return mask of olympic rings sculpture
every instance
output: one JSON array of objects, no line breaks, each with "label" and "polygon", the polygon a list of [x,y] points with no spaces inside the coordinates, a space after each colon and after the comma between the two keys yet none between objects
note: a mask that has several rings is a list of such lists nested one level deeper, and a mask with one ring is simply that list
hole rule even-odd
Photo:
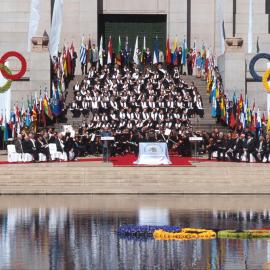
[{"label": "olympic rings sculpture", "polygon": [[260,53],[256,55],[255,55],[250,62],[249,66],[249,70],[251,74],[252,78],[253,76],[254,81],[261,82],[263,78],[259,75],[258,74],[255,70],[255,64],[256,64],[258,60],[263,59],[267,59],[270,63],[270,54],[264,53]]},{"label": "olympic rings sculpture", "polygon": [[[10,51],[6,53],[0,58],[0,73],[2,73],[3,77],[7,79],[7,82],[2,86],[0,86],[0,93],[4,93],[6,91],[10,88],[13,81],[20,80],[24,75],[27,69],[27,65],[26,60],[19,52],[14,51]],[[21,65],[21,69],[18,73],[14,74],[13,75],[11,71],[6,65],[5,67],[5,63],[9,57],[14,57],[18,59],[20,61]]]},{"label": "olympic rings sculpture", "polygon": [[264,88],[268,91],[266,92],[270,93],[270,86],[268,80],[269,80],[270,72],[270,68],[268,69],[264,72],[262,79],[262,81]]}]

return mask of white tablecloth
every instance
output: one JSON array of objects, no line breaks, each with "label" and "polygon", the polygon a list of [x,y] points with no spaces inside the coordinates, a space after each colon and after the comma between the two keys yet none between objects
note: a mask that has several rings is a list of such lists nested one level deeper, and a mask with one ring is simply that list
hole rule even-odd
[{"label": "white tablecloth", "polygon": [[139,155],[137,161],[134,162],[134,164],[141,165],[167,165],[171,164],[171,163],[168,152],[168,148],[166,143],[139,143]]}]

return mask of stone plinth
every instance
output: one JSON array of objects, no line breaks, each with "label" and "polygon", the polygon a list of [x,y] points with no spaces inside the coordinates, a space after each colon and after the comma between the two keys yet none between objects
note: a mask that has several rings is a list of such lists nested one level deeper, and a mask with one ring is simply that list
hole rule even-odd
[{"label": "stone plinth", "polygon": [[245,81],[246,71],[245,64],[246,66],[245,58],[245,54],[243,48],[243,39],[237,38],[229,38],[225,40],[226,46],[225,53],[218,57],[218,65],[223,81],[224,88],[229,97],[231,97],[235,91],[237,96],[245,93]]}]

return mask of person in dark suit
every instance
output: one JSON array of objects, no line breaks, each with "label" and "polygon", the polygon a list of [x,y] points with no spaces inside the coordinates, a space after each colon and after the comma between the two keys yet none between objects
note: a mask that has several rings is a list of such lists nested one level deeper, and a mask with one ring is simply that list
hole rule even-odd
[{"label": "person in dark suit", "polygon": [[[238,134],[237,137],[235,141],[235,144],[233,152],[233,160],[236,161],[241,161],[241,158],[244,153],[245,136],[245,134],[241,134],[239,138]],[[238,155],[238,159],[236,159],[237,153]]]},{"label": "person in dark suit", "polygon": [[35,144],[33,144],[33,139],[26,135],[23,141],[22,142],[23,153],[27,153],[31,155],[32,155],[32,158],[33,156],[34,161],[38,161],[38,154]]},{"label": "person in dark suit", "polygon": [[256,146],[256,142],[252,134],[251,135],[249,132],[248,137],[244,146],[244,148],[246,151],[247,156],[246,158],[246,162],[249,163],[250,161],[250,155],[254,155],[253,156],[255,159],[257,163],[259,160],[257,156]]},{"label": "person in dark suit", "polygon": [[46,160],[48,161],[52,158],[50,158],[50,154],[48,145],[44,139],[43,138],[42,134],[39,134],[36,142],[37,148],[37,152],[40,153],[44,154],[46,156]]},{"label": "person in dark suit", "polygon": [[256,161],[260,161],[258,160],[257,159],[258,159],[257,154],[260,154],[261,159],[260,160],[262,163],[264,159],[265,156],[267,160],[268,163],[269,157],[269,147],[268,147],[266,139],[265,140],[264,136],[260,136],[260,137],[259,141],[255,150],[255,154],[257,158],[256,160]]},{"label": "person in dark suit", "polygon": [[224,137],[224,134],[221,132],[220,132],[216,140],[215,147],[216,145],[217,155],[217,160],[220,161],[221,153],[223,156],[223,161],[225,161],[226,157],[226,141]]},{"label": "person in dark suit", "polygon": [[22,139],[22,135],[20,134],[18,134],[16,140],[14,141],[15,147],[17,153],[23,153]]},{"label": "person in dark suit", "polygon": [[[64,151],[66,152],[68,161],[70,161],[70,152],[73,151],[74,151],[74,141],[72,137],[69,135],[72,135],[68,132],[67,131],[64,143]],[[72,161],[75,157],[75,154],[73,158]]]},{"label": "person in dark suit", "polygon": [[56,144],[57,152],[59,152],[63,153],[64,151],[64,143],[62,139],[63,139],[63,136],[60,132],[59,134],[58,132],[57,137],[54,142]]}]

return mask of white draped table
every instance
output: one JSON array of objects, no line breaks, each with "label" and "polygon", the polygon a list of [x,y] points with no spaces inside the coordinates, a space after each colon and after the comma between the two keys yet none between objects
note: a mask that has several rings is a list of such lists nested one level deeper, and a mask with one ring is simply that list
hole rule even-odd
[{"label": "white draped table", "polygon": [[168,165],[172,164],[169,157],[168,148],[166,143],[139,143],[139,153],[137,161],[134,162],[134,164],[141,165]]}]

